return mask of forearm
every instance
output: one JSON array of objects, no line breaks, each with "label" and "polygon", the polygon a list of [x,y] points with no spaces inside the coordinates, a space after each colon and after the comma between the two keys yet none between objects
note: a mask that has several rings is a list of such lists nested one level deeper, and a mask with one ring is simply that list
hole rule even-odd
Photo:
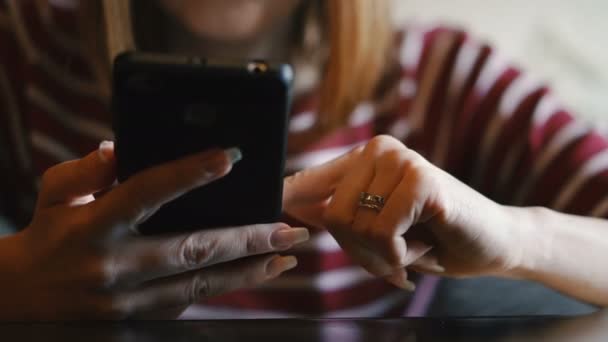
[{"label": "forearm", "polygon": [[520,208],[508,207],[517,226],[516,240],[514,248],[520,253],[520,264],[507,275],[539,282],[575,298],[601,306],[608,306],[608,232],[608,221],[599,219],[564,214],[542,208]]}]

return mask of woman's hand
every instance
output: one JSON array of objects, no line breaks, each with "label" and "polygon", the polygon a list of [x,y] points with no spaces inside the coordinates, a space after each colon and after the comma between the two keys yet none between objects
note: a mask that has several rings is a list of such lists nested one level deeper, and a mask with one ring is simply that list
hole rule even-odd
[{"label": "woman's hand", "polygon": [[[308,238],[307,229],[291,228],[284,224],[273,224],[219,229],[156,237],[135,236],[131,230],[166,203],[193,189],[207,184],[227,174],[236,158],[230,158],[235,154],[220,150],[207,152],[146,170],[115,187],[115,164],[112,143],[103,143],[99,150],[80,160],[64,163],[49,169],[44,176],[35,215],[30,225],[19,234],[0,240],[0,253],[6,254],[0,258],[0,319],[35,320],[62,319],[114,319],[176,316],[191,303],[245,286],[251,286],[276,277],[296,265],[295,257],[267,254],[286,250]],[[104,195],[96,199],[93,195],[105,190]]]},{"label": "woman's hand", "polygon": [[[470,276],[486,274],[503,274],[520,264],[521,253],[515,241],[519,233],[507,209],[491,201],[432,164],[394,138],[380,135],[368,143],[333,161],[315,168],[303,171],[285,179],[285,211],[304,222],[327,228],[341,246],[353,259],[375,275],[383,277],[402,288],[413,289],[413,284],[407,280],[407,268],[430,273],[457,276]],[[359,200],[362,192],[385,197],[385,203],[381,211],[359,206]]]}]

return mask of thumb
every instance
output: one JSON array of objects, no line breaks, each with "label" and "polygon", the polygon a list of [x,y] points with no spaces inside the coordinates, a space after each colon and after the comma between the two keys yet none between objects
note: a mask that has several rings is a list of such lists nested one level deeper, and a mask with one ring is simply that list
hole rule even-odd
[{"label": "thumb", "polygon": [[292,205],[296,205],[310,203],[314,203],[325,200],[332,195],[336,187],[339,182],[352,166],[356,158],[363,151],[363,146],[359,146],[346,154],[324,164],[298,172],[284,179],[283,199],[283,203],[286,208]]},{"label": "thumb", "polygon": [[114,149],[114,142],[105,141],[100,144],[98,149],[81,159],[65,162],[57,165],[47,170],[42,178],[42,183],[37,207],[42,208],[64,203],[75,201],[100,191],[109,187],[115,182],[116,176]]}]

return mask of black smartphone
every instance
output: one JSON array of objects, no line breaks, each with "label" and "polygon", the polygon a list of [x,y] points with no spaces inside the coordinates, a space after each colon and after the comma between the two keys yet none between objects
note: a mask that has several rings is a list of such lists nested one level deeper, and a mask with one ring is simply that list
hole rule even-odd
[{"label": "black smartphone", "polygon": [[280,218],[287,133],[287,123],[291,100],[293,69],[287,64],[273,64],[263,61],[214,61],[196,57],[187,57],[135,52],[126,52],[114,60],[112,105],[114,114],[113,126],[115,135],[118,179],[122,182],[144,169],[212,148],[240,147],[244,158],[236,164],[229,175],[211,184],[191,192],[165,206],[137,228],[141,234],[155,234],[220,227],[275,222]]}]

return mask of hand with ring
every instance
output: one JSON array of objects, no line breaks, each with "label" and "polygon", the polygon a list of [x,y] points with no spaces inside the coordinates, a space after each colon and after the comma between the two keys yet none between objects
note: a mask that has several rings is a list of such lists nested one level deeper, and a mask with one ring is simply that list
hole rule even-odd
[{"label": "hand with ring", "polygon": [[515,221],[509,209],[490,200],[429,162],[394,138],[386,136],[379,136],[339,158],[326,164],[300,172],[285,180],[285,208],[288,213],[311,225],[327,229],[350,257],[376,276],[382,277],[401,288],[413,290],[414,286],[408,279],[407,269],[429,273],[456,276],[475,276],[508,272],[520,262],[518,247],[512,238]]}]

